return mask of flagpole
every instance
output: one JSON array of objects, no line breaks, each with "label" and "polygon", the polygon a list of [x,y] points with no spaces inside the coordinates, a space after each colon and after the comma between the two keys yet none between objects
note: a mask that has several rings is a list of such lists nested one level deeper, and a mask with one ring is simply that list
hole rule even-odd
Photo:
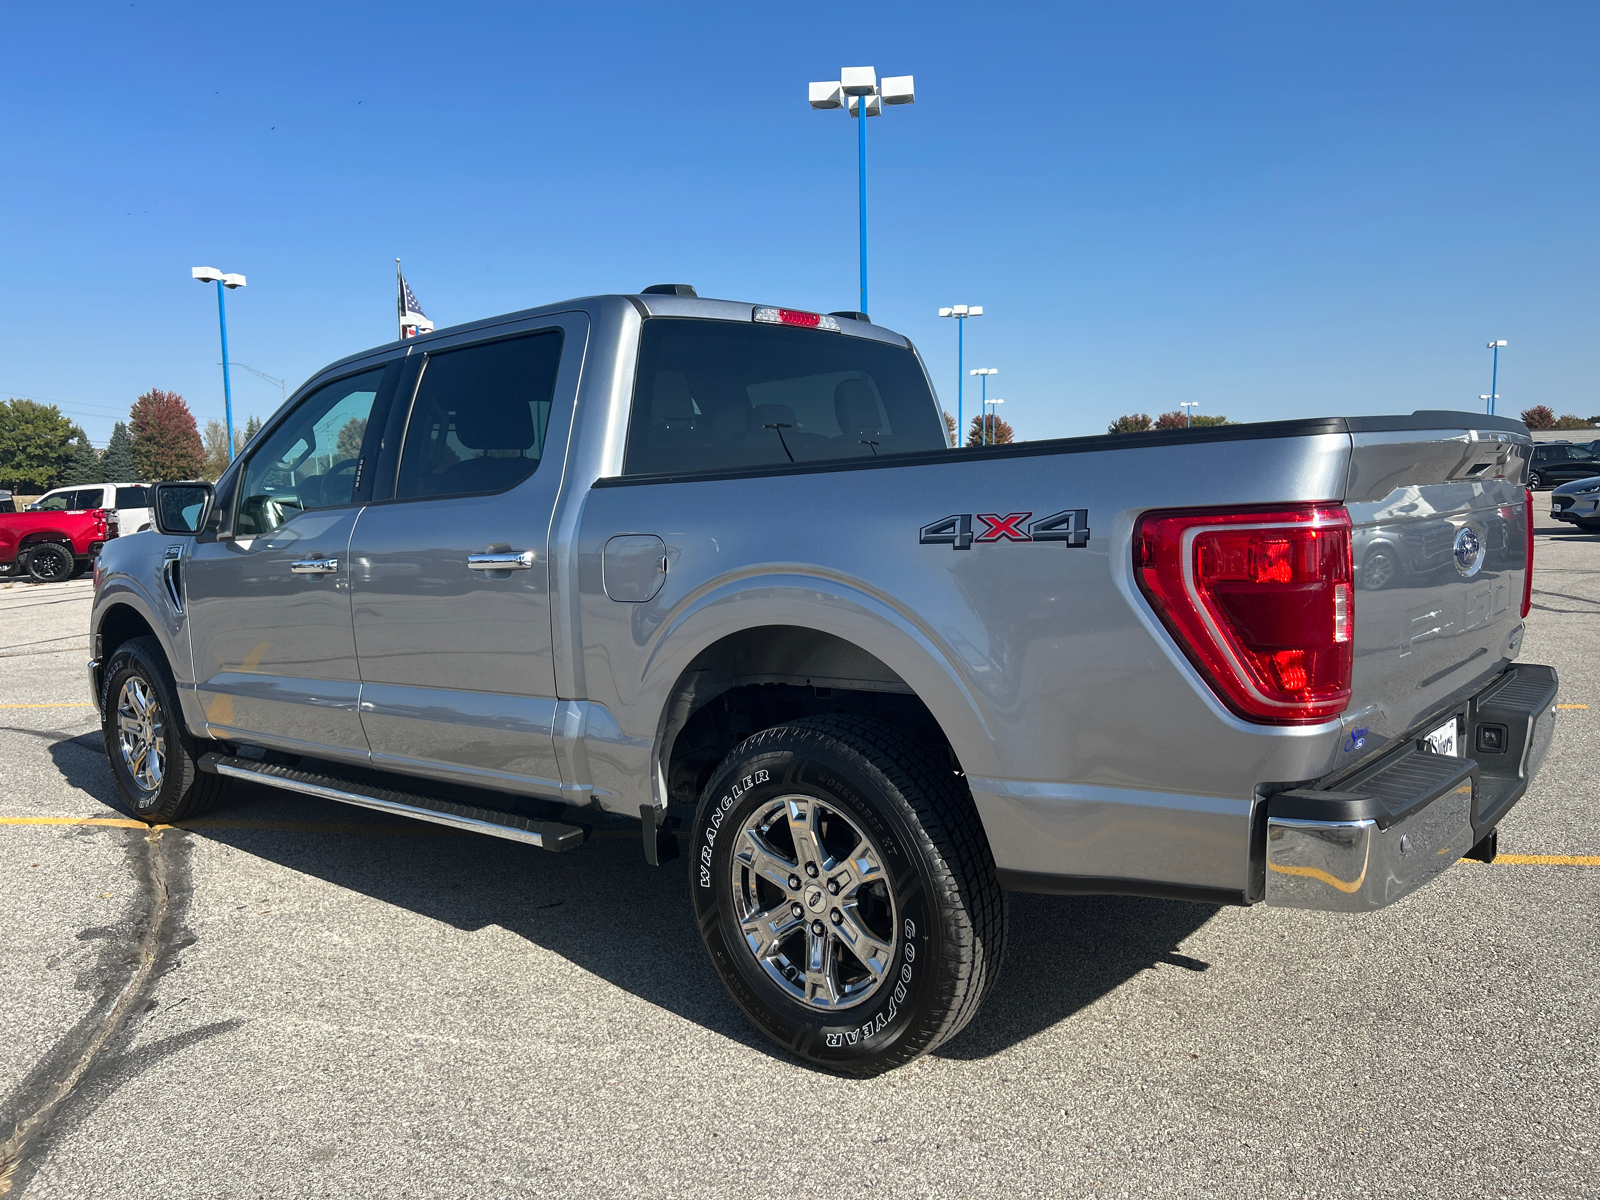
[{"label": "flagpole", "polygon": [[398,340],[404,340],[404,326],[403,322],[404,312],[403,285],[403,277],[401,269],[401,259],[397,256],[396,261],[397,283],[397,319],[400,323],[399,327]]}]

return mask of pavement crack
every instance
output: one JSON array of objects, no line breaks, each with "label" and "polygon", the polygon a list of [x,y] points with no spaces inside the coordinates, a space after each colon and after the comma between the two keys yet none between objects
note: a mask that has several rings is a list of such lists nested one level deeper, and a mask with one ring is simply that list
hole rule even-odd
[{"label": "pavement crack", "polygon": [[0,1130],[13,1129],[6,1141],[0,1143],[0,1198],[24,1186],[42,1157],[63,1110],[69,1106],[109,1046],[124,1041],[131,1016],[143,1011],[152,990],[184,938],[181,922],[188,905],[187,839],[175,831],[153,830],[127,847],[134,870],[138,900],[122,923],[124,936],[105,939],[96,970],[103,982],[100,1002],[72,1029],[67,1032],[0,1105]]}]

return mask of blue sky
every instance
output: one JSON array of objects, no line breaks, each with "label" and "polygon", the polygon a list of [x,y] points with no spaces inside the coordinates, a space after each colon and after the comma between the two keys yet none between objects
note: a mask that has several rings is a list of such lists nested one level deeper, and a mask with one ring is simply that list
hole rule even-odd
[{"label": "blue sky", "polygon": [[[0,394],[55,400],[101,443],[138,392],[153,385],[184,392],[201,421],[222,414],[214,293],[188,279],[202,263],[249,276],[228,306],[233,357],[295,385],[328,361],[394,337],[394,257],[439,326],[569,297],[681,280],[710,295],[828,310],[856,306],[855,126],[843,113],[809,110],[805,85],[852,64],[917,77],[918,102],[869,122],[873,317],[918,342],[948,408],[955,405],[955,330],[935,310],[960,301],[987,309],[969,328],[967,365],[999,367],[993,388],[1022,438],[1093,434],[1122,412],[1170,410],[1182,399],[1240,420],[1470,406],[1489,388],[1488,338],[1502,336],[1501,407],[1597,414],[1598,8],[1592,4],[1161,3],[1012,5],[169,5],[124,3],[9,7],[0,90]],[[278,387],[236,372],[235,417],[275,409]]]}]

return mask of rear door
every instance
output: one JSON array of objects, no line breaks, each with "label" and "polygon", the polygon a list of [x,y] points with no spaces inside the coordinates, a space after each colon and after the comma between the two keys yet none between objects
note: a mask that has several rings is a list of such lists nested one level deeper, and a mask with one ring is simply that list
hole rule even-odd
[{"label": "rear door", "polygon": [[217,535],[197,537],[181,571],[197,689],[208,723],[218,736],[314,754],[364,759],[368,748],[358,713],[360,681],[351,626],[349,540],[359,516],[389,399],[401,371],[398,362],[353,372],[311,391],[256,441],[241,469],[231,509]]},{"label": "rear door", "polygon": [[351,546],[354,629],[362,679],[361,718],[375,765],[530,794],[560,793],[553,737],[556,704],[547,544],[588,327],[582,314],[561,316],[493,335],[478,333],[431,344],[407,377],[411,403],[390,428],[400,456],[392,475],[378,484],[388,492],[364,513]]}]

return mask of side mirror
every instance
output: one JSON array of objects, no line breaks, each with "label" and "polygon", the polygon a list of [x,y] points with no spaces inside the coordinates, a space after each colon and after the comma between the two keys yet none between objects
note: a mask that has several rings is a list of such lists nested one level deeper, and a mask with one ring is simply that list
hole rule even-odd
[{"label": "side mirror", "polygon": [[212,484],[200,482],[163,482],[156,485],[154,491],[154,523],[157,530],[166,535],[193,535],[203,529],[213,501],[214,489]]}]

